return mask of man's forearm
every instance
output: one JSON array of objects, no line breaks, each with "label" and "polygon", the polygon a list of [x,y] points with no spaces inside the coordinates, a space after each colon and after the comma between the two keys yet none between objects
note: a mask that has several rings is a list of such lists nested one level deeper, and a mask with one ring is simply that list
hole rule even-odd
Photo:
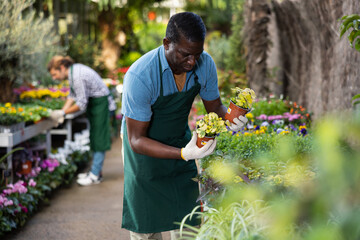
[{"label": "man's forearm", "polygon": [[139,137],[141,138],[133,139],[129,139],[130,145],[134,152],[156,158],[181,159],[181,148],[178,148],[161,143],[155,140],[151,139],[147,137]]},{"label": "man's forearm", "polygon": [[62,110],[66,113],[67,113],[67,110],[73,105],[74,101],[72,98],[67,98],[65,103],[63,107],[62,106]]},{"label": "man's forearm", "polygon": [[78,105],[76,104],[71,105],[69,108],[68,108],[64,110],[65,109],[63,109],[66,115],[67,114],[68,114],[79,111],[80,109]]}]

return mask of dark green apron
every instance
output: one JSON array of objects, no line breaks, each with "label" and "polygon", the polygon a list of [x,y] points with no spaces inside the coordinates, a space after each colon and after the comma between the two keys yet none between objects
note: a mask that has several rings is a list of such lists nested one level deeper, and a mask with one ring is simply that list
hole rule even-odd
[{"label": "dark green apron", "polygon": [[[181,159],[160,159],[151,157],[133,152],[129,144],[127,130],[125,126],[123,139],[125,168],[124,171],[124,195],[123,206],[122,227],[131,231],[139,233],[153,233],[167,231],[180,228],[175,222],[181,222],[184,216],[192,211],[196,205],[196,200],[199,194],[198,184],[192,180],[197,174],[197,169],[195,161],[185,161]],[[152,110],[153,114],[148,131],[148,137],[162,143],[180,148],[184,147],[191,140],[191,134],[188,124],[188,116],[194,99],[200,90],[200,85],[195,74],[195,85],[189,90],[185,92],[177,92],[167,96],[163,96],[162,75],[160,59],[159,57],[160,73],[160,96],[152,106]],[[187,221],[188,224],[195,226],[200,224],[200,220],[194,217],[191,221]]]},{"label": "dark green apron", "polygon": [[[88,99],[88,103],[87,107],[86,112],[87,117],[90,123],[90,147],[93,152],[100,151],[102,152],[111,149],[110,123],[109,108],[108,96],[104,96],[102,97],[91,97]],[[74,92],[72,84],[73,84],[73,77],[72,66],[70,67],[72,79],[70,86],[70,91]]]}]

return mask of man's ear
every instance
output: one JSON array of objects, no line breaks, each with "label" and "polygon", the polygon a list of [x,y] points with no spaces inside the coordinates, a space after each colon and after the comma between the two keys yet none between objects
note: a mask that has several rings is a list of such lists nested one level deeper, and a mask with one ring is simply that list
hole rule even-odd
[{"label": "man's ear", "polygon": [[60,71],[63,71],[67,69],[64,65],[60,65]]},{"label": "man's ear", "polygon": [[171,42],[168,38],[164,37],[163,40],[163,45],[166,51],[167,50],[169,49],[169,46]]}]

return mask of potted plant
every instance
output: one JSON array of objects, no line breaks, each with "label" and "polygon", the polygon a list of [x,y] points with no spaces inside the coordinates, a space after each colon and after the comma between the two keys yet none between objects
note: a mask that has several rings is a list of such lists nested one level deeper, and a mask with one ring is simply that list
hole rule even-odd
[{"label": "potted plant", "polygon": [[229,123],[233,123],[233,119],[238,117],[242,115],[243,116],[244,116],[251,110],[253,102],[254,101],[256,97],[255,93],[252,89],[248,88],[242,89],[238,87],[234,88],[231,88],[233,89],[231,90],[235,92],[235,96],[230,99],[230,103],[229,107],[225,116],[225,120],[231,122]]},{"label": "potted plant", "polygon": [[227,130],[225,123],[225,121],[215,113],[214,112],[210,112],[210,113],[204,115],[204,117],[196,121],[196,133],[198,134],[197,139],[197,145],[199,148],[203,147],[206,143],[208,141],[215,138],[215,136],[222,132],[228,131]]}]

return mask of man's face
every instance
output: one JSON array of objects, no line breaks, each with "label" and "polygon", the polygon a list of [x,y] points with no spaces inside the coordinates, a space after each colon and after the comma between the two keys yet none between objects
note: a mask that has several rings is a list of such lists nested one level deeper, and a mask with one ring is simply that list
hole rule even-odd
[{"label": "man's face", "polygon": [[58,69],[52,68],[50,71],[50,75],[51,75],[53,80],[64,80],[68,78],[68,74],[67,70],[64,66],[60,66],[60,69]]},{"label": "man's face", "polygon": [[168,62],[174,74],[179,74],[190,71],[192,70],[200,56],[203,51],[203,47],[204,43],[203,41],[199,42],[192,42],[186,39],[185,37],[181,36],[180,40],[176,43],[170,42],[170,40],[164,37],[163,43],[165,50],[165,55]]}]

